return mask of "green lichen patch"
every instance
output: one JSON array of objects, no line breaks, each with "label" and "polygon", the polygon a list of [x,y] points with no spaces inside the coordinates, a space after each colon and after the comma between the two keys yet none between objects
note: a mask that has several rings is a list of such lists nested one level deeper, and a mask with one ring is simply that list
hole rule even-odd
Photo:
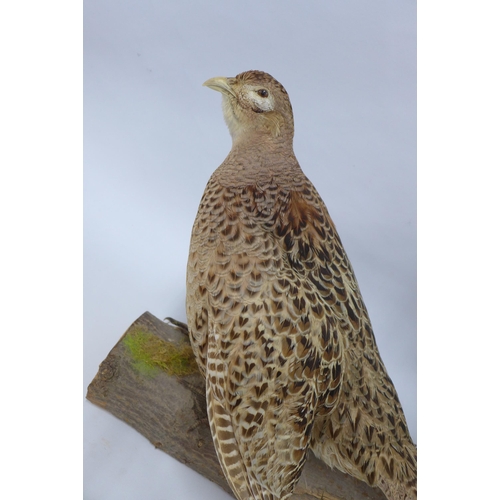
[{"label": "green lichen patch", "polygon": [[197,366],[191,346],[187,342],[179,345],[165,341],[141,328],[134,328],[124,337],[123,342],[129,351],[133,360],[133,367],[141,374],[149,377],[153,377],[158,374],[161,369],[170,375],[180,376],[184,376],[197,372]]}]

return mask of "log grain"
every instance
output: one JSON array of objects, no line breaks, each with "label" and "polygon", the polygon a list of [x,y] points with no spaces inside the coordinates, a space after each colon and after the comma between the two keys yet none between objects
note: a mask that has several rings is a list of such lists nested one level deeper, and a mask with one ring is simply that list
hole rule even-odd
[{"label": "log grain", "polygon": [[[119,340],[99,367],[98,373],[88,387],[87,399],[127,423],[149,440],[152,444],[213,482],[232,495],[218,462],[211,436],[206,413],[204,380],[196,368],[187,337],[183,331],[147,312],[136,320]],[[301,478],[296,487],[292,500],[387,500],[381,491],[336,470],[331,469],[309,453]],[[136,350],[137,339],[146,341],[160,352],[172,352],[180,356],[149,360]]]}]

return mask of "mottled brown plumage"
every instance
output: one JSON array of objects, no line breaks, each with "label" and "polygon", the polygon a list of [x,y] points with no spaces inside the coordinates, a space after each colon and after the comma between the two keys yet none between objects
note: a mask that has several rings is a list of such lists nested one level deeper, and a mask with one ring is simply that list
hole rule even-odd
[{"label": "mottled brown plumage", "polygon": [[233,78],[213,78],[204,84],[222,93],[224,115],[233,139],[232,150],[206,186],[193,228],[187,271],[187,315],[191,341],[201,371],[206,377],[207,407],[215,447],[226,478],[238,499],[276,500],[289,498],[298,480],[309,448],[329,465],[382,489],[390,500],[416,499],[416,453],[396,391],[379,355],[368,316],[354,273],[323,201],[298,164],[293,151],[293,114],[287,92],[270,74],[250,70]]}]

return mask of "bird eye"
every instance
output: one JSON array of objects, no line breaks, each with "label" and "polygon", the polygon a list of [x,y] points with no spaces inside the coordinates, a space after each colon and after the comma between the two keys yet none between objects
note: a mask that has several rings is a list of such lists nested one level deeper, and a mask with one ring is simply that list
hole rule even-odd
[{"label": "bird eye", "polygon": [[268,97],[268,91],[265,89],[260,89],[258,90],[257,91],[257,92],[260,96],[266,98],[264,97]]}]

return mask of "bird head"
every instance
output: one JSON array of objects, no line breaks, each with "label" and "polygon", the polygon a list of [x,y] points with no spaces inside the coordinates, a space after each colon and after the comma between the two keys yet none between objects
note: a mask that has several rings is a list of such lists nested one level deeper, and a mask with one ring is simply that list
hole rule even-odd
[{"label": "bird head", "polygon": [[287,93],[283,86],[270,75],[264,72],[251,70],[241,73],[235,77],[217,77],[207,80],[203,85],[220,92],[223,97],[223,111],[225,120],[231,134],[234,144],[256,137],[266,137],[281,141],[292,141],[294,128],[292,107]]}]

